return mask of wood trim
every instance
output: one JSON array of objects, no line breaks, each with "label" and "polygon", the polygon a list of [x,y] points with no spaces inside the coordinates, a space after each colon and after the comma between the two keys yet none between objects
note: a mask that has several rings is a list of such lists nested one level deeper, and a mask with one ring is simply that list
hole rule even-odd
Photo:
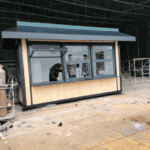
[{"label": "wood trim", "polygon": [[117,72],[117,76],[118,90],[120,90],[121,89],[120,84],[120,75],[119,62],[119,56],[118,45],[118,41],[115,41],[115,46],[116,60],[116,64]]},{"label": "wood trim", "polygon": [[28,60],[28,55],[27,50],[26,39],[21,39],[22,49],[22,53],[23,63],[24,77],[25,87],[26,101],[27,105],[31,105],[31,100],[30,85],[29,75]]},{"label": "wood trim", "polygon": [[103,43],[107,43],[105,42],[109,43],[113,43],[115,41],[102,41],[88,40],[48,40],[44,39],[46,40],[42,39],[44,40],[40,39],[28,39],[28,41],[41,41],[54,42],[92,42]]}]

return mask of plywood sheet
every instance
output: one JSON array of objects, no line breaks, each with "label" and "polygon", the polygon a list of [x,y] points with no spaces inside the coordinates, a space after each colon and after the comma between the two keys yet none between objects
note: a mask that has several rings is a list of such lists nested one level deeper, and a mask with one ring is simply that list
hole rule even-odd
[{"label": "plywood sheet", "polygon": [[72,98],[84,96],[97,94],[110,92],[117,91],[116,78],[105,78],[107,79],[102,79],[92,80],[82,81],[66,83],[56,84],[48,85],[36,86],[32,86],[32,92],[33,104],[36,104],[48,102],[59,100],[69,99]]},{"label": "plywood sheet", "polygon": [[25,87],[26,101],[27,105],[31,105],[31,101],[30,86],[29,75],[28,60],[28,55],[27,51],[26,40],[24,39],[20,40],[22,41],[22,51],[23,65],[24,73]]},{"label": "plywood sheet", "polygon": [[23,103],[22,92],[21,88],[20,90],[19,88],[19,99],[21,102],[22,103]]}]

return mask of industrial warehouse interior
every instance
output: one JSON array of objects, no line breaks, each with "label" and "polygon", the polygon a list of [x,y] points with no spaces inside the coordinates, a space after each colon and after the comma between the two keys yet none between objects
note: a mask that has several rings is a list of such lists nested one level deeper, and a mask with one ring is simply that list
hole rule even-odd
[{"label": "industrial warehouse interior", "polygon": [[12,0],[0,0],[0,150],[95,150],[150,150],[150,54],[150,0]]}]

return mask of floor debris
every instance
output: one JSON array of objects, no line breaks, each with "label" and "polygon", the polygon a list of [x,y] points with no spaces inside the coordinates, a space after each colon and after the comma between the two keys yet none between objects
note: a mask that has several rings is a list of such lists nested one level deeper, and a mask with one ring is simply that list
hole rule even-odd
[{"label": "floor debris", "polygon": [[57,132],[58,136],[59,135],[63,134],[61,132]]},{"label": "floor debris", "polygon": [[53,124],[58,124],[55,122],[50,122]]},{"label": "floor debris", "polygon": [[4,137],[8,136],[8,132],[6,131],[4,131],[2,132],[3,136]]},{"label": "floor debris", "polygon": [[107,111],[111,111],[112,110],[104,109]]},{"label": "floor debris", "polygon": [[58,126],[62,126],[62,122],[60,122]]},{"label": "floor debris", "polygon": [[132,128],[135,130],[139,131],[144,129],[144,125],[140,123],[136,122],[132,124]]},{"label": "floor debris", "polygon": [[96,107],[91,108],[94,109],[96,109]]},{"label": "floor debris", "polygon": [[70,137],[71,135],[71,133],[69,133],[69,135],[68,133],[66,137]]},{"label": "floor debris", "polygon": [[5,140],[5,144],[7,144],[7,140],[6,142],[5,139],[2,133],[0,131],[0,137],[4,142]]},{"label": "floor debris", "polygon": [[137,101],[132,101],[131,104],[137,104],[139,102]]},{"label": "floor debris", "polygon": [[50,133],[45,134],[48,135],[50,135]]},{"label": "floor debris", "polygon": [[48,121],[52,119],[50,118],[46,118],[43,120],[47,120]]}]

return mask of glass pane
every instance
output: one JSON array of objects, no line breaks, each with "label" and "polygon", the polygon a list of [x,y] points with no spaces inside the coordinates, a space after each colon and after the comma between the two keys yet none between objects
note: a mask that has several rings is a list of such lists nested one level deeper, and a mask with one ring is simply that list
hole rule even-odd
[{"label": "glass pane", "polygon": [[112,51],[112,46],[93,46],[93,48],[95,55],[95,59],[112,59],[113,58]]},{"label": "glass pane", "polygon": [[108,75],[113,75],[114,73],[113,61],[106,61],[105,64],[105,74]]},{"label": "glass pane", "polygon": [[89,77],[90,75],[90,63],[77,63],[73,64],[68,64],[67,67],[67,78],[80,78]]},{"label": "glass pane", "polygon": [[104,74],[105,69],[104,62],[100,62],[96,63],[96,73],[97,75],[102,74]]},{"label": "glass pane", "polygon": [[[107,47],[106,51],[105,52],[105,59],[112,59],[113,58],[112,53],[112,47]],[[110,49],[109,50],[109,48],[110,48]]]},{"label": "glass pane", "polygon": [[83,77],[87,77],[90,76],[90,63],[82,63],[82,73]]},{"label": "glass pane", "polygon": [[[42,57],[55,56],[60,57],[60,51],[50,51],[48,50],[58,49],[61,47],[58,45],[33,45],[31,46],[30,47],[30,55],[32,52],[32,50],[37,49],[35,50],[39,50],[39,51],[35,51],[33,54],[33,57]],[[44,51],[40,51],[41,50],[45,50]]]},{"label": "glass pane", "polygon": [[76,69],[75,64],[71,64],[67,65],[67,78],[76,78]]},{"label": "glass pane", "polygon": [[33,83],[42,82],[47,82],[51,81],[52,82],[64,80],[62,78],[62,74],[60,66],[62,65],[60,65],[61,63],[61,59],[59,58],[55,59],[57,58],[43,58],[45,59],[39,58],[37,59],[31,58],[31,62],[32,76],[32,81]]},{"label": "glass pane", "polygon": [[90,54],[89,53],[88,46],[66,46],[64,47],[69,49],[68,50],[66,54],[65,55],[65,61],[82,61],[90,59]]},{"label": "glass pane", "polygon": [[104,51],[100,52],[97,52],[95,53],[96,59],[104,59]]},{"label": "glass pane", "polygon": [[113,69],[114,71],[113,62],[114,61],[106,61],[104,62],[97,62],[96,65],[96,75],[113,75],[114,73]]}]

